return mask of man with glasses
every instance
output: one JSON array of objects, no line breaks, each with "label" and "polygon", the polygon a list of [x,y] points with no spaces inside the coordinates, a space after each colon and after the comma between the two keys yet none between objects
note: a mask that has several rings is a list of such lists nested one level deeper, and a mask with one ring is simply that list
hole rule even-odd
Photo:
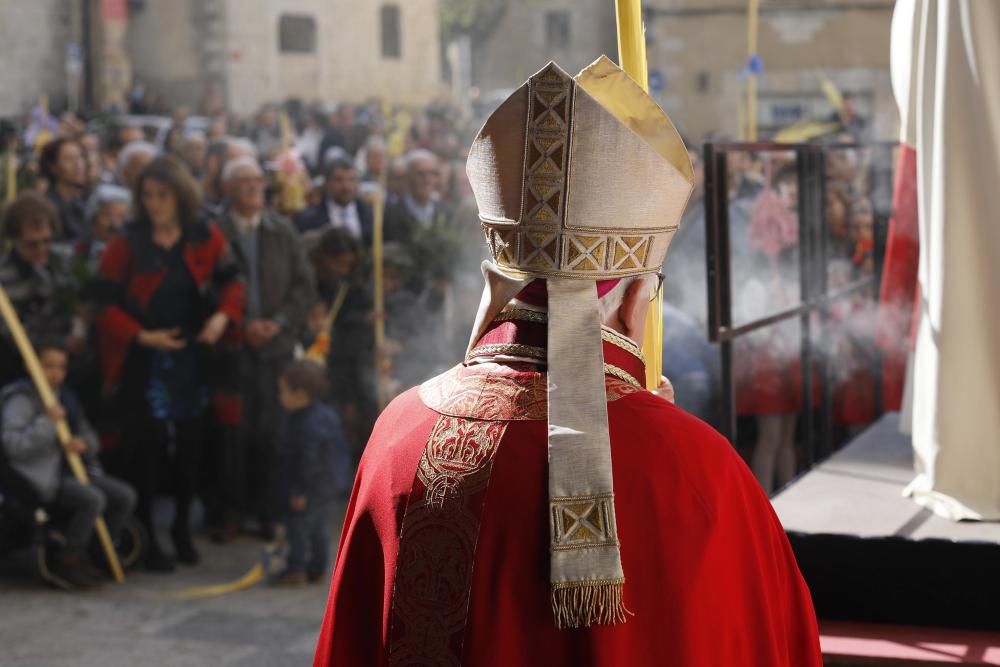
[{"label": "man with glasses", "polygon": [[[2,218],[3,235],[10,247],[0,260],[0,282],[7,293],[31,340],[56,337],[64,339],[71,354],[78,354],[85,347],[85,327],[76,315],[78,287],[64,256],[52,250],[59,226],[58,211],[53,205],[37,194],[25,192],[5,208]],[[3,342],[0,346],[0,384],[5,384],[23,375],[23,365],[9,333],[4,330]]]},{"label": "man with glasses", "polygon": [[[226,164],[222,175],[228,197],[228,207],[218,224],[241,266],[246,282],[246,313],[239,356],[239,373],[227,374],[236,380],[242,397],[242,419],[230,420],[240,422],[241,443],[222,466],[224,503],[228,516],[218,536],[224,541],[234,537],[238,531],[236,513],[244,503],[241,481],[248,478],[255,495],[246,499],[255,506],[251,509],[260,522],[263,536],[269,538],[279,509],[274,506],[275,435],[280,416],[277,395],[277,377],[293,356],[299,330],[303,327],[307,310],[313,301],[313,279],[296,232],[288,221],[265,209],[265,179],[259,164],[253,157],[240,157]],[[245,451],[249,457],[243,462],[237,454]],[[244,463],[248,466],[248,475],[241,474]]]},{"label": "man with glasses", "polygon": [[417,148],[406,155],[406,190],[400,199],[385,209],[385,236],[387,240],[409,243],[426,230],[444,225],[448,219],[448,212],[440,201],[442,185],[441,165],[440,160],[433,152]]}]

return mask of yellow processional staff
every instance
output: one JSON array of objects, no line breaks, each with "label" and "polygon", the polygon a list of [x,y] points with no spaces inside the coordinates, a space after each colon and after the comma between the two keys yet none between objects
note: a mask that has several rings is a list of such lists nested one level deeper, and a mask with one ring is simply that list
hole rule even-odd
[{"label": "yellow processional staff", "polygon": [[[620,67],[634,79],[648,93],[647,60],[641,10],[641,0],[616,0],[618,42]],[[643,352],[646,362],[646,387],[650,390],[659,389],[662,371],[663,311],[661,297],[651,301],[649,316],[647,318]]]}]

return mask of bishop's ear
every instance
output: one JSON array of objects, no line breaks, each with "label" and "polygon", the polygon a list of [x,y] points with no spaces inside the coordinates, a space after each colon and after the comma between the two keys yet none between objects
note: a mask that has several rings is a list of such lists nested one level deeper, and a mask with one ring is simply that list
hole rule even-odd
[{"label": "bishop's ear", "polygon": [[619,311],[619,317],[624,329],[623,334],[641,346],[644,337],[646,320],[649,308],[649,282],[646,276],[642,276],[630,282],[626,290]]}]

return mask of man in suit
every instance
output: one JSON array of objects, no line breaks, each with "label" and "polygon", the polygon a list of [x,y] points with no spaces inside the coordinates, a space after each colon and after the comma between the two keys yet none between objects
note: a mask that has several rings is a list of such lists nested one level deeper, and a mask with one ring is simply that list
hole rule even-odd
[{"label": "man in suit", "polygon": [[373,212],[370,204],[358,196],[359,178],[355,166],[349,160],[335,160],[328,167],[325,173],[325,198],[320,204],[303,212],[296,220],[296,226],[301,233],[333,227],[344,229],[357,241],[367,248],[371,246],[373,230]]},{"label": "man in suit", "polygon": [[[276,431],[280,417],[277,396],[277,380],[284,367],[292,360],[299,333],[303,326],[308,308],[315,299],[312,273],[305,258],[298,235],[287,221],[265,209],[263,172],[254,157],[240,157],[226,164],[223,174],[229,205],[217,224],[231,246],[246,279],[246,315],[239,355],[239,373],[242,404],[242,416],[237,453],[229,451],[221,465],[229,519],[233,520],[233,509],[241,504],[239,481],[247,478],[256,496],[249,498],[266,537],[270,532],[279,510],[275,505]],[[244,462],[250,475],[240,475]],[[247,452],[247,460],[241,461],[238,452]]]},{"label": "man in suit", "polygon": [[423,232],[441,227],[447,223],[448,213],[439,200],[441,187],[441,167],[439,158],[432,152],[418,148],[406,155],[406,189],[401,196],[385,209],[385,236],[387,241],[397,241],[407,244],[417,239]]}]

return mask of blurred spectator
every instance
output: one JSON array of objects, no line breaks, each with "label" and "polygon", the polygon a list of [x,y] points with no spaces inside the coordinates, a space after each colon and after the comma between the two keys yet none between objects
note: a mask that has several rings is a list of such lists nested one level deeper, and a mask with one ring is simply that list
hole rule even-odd
[{"label": "blurred spectator", "polygon": [[326,120],[324,115],[318,108],[308,111],[306,118],[306,124],[295,143],[295,147],[311,172],[315,173],[321,171],[320,161],[322,156],[320,152],[320,147],[323,141],[326,130]]},{"label": "blurred spectator", "polygon": [[[769,493],[791,481],[797,469],[795,442],[796,418],[802,403],[801,368],[799,354],[799,326],[797,320],[788,320],[739,339],[737,346],[737,414],[755,416],[757,425],[757,439],[751,462],[754,472],[765,491]],[[740,318],[759,317],[796,305],[798,298],[798,192],[797,167],[794,161],[781,165],[770,180],[770,186],[761,191],[754,202],[748,236],[752,268],[735,301],[740,301]]]},{"label": "blurred spectator", "polygon": [[[73,332],[77,301],[77,287],[64,257],[51,250],[58,228],[57,212],[53,205],[38,195],[25,191],[4,209],[2,228],[4,237],[10,244],[10,248],[0,259],[0,281],[31,340],[40,340],[45,337],[62,337],[74,353],[82,347],[82,332]],[[22,372],[20,355],[8,333],[5,337],[0,356],[0,384],[5,384],[17,378]]]},{"label": "blurred spectator", "polygon": [[331,342],[326,358],[330,390],[330,399],[342,415],[355,458],[359,458],[375,416],[373,307],[371,295],[361,279],[360,245],[345,229],[329,227],[320,232],[314,232],[309,257],[316,276],[318,294],[322,302],[320,326],[333,305],[339,302],[339,309],[327,332],[317,330],[314,335],[326,332]]},{"label": "blurred spectator", "polygon": [[237,264],[221,233],[201,216],[197,185],[176,158],[159,156],[142,172],[137,187],[136,218],[124,234],[111,238],[102,260],[98,292],[105,305],[99,319],[103,378],[107,387],[115,392],[115,407],[123,417],[123,441],[133,483],[139,492],[138,515],[148,531],[146,566],[153,571],[171,571],[174,562],[160,546],[153,521],[152,503],[161,479],[170,478],[175,502],[175,515],[171,532],[178,562],[192,564],[200,560],[190,534],[190,509],[199,468],[202,443],[202,418],[211,392],[200,363],[203,352],[217,343],[230,323],[241,325],[245,298]]},{"label": "blurred spectator", "polygon": [[89,190],[96,186],[102,179],[102,171],[100,141],[99,135],[93,131],[88,131],[81,136],[79,141],[84,150],[84,155],[86,163],[86,176],[84,189]]},{"label": "blurred spectator", "polygon": [[[254,158],[242,157],[229,162],[224,169],[223,176],[228,194],[228,209],[217,224],[231,247],[246,281],[246,302],[243,335],[244,344],[239,362],[243,406],[242,441],[239,448],[248,454],[248,488],[258,495],[254,499],[255,513],[266,536],[270,537],[274,523],[280,516],[280,508],[276,505],[274,473],[277,461],[277,430],[281,415],[277,395],[277,378],[293,357],[299,333],[304,326],[307,308],[314,300],[312,274],[305,259],[298,234],[288,222],[265,209],[263,172]],[[236,498],[229,509],[231,515],[240,508],[240,498]],[[223,486],[232,489],[236,485],[229,479]]]},{"label": "blurred spectator", "polygon": [[129,214],[132,198],[129,190],[120,186],[108,184],[101,184],[95,189],[86,206],[87,232],[76,245],[76,257],[83,262],[82,273],[85,282],[96,277],[103,252],[109,239],[121,230]]},{"label": "blurred spectator", "polygon": [[419,149],[410,152],[406,157],[407,177],[407,187],[400,200],[388,206],[385,213],[385,239],[407,243],[412,242],[420,231],[445,224],[446,212],[439,201],[440,171],[440,162],[438,157],[429,151]]},{"label": "blurred spectator", "polygon": [[357,122],[355,107],[348,103],[341,103],[329,117],[330,121],[325,135],[320,145],[319,154],[324,161],[330,148],[339,147],[343,149],[349,157],[353,157],[364,144],[368,135],[368,129],[363,125]]},{"label": "blurred spectator", "polygon": [[387,171],[386,186],[386,206],[398,204],[406,193],[408,188],[408,177],[407,158],[400,156],[390,161]]},{"label": "blurred spectator", "polygon": [[336,110],[327,115],[327,121],[324,133],[317,150],[317,162],[316,169],[320,171],[324,171],[328,154],[330,153],[331,149],[336,148],[343,150],[346,157],[351,157],[347,154],[346,145],[346,138],[344,133],[341,128],[341,120],[339,115]]},{"label": "blurred spectator", "polygon": [[[85,551],[97,517],[104,515],[112,542],[116,540],[136,503],[136,492],[125,483],[104,473],[97,459],[99,444],[97,434],[88,421],[77,396],[65,385],[68,366],[68,355],[61,339],[35,338],[35,347],[44,376],[59,402],[46,409],[34,384],[26,378],[5,386],[0,394],[2,409],[2,442],[5,455],[12,467],[30,483],[40,500],[56,514],[68,516],[63,531],[66,546],[52,564],[55,573],[75,587],[88,588],[98,583],[99,576],[88,565]],[[83,484],[73,477],[64,461],[63,449],[55,425],[64,419],[73,435],[67,447],[70,452],[82,457],[89,476],[89,484]]]},{"label": "blurred spectator", "polygon": [[871,202],[868,197],[862,196],[853,201],[850,211],[850,234],[854,244],[852,262],[856,268],[858,277],[871,277],[874,273],[874,216]]},{"label": "blurred spectator", "polygon": [[129,190],[134,192],[140,175],[148,164],[154,160],[160,151],[152,144],[145,141],[134,141],[125,146],[118,155],[118,182]]},{"label": "blurred spectator", "polygon": [[182,105],[175,108],[171,115],[171,124],[164,133],[162,137],[158,137],[158,141],[164,153],[177,155],[180,151],[181,146],[185,133],[185,129],[190,112],[189,108]]},{"label": "blurred spectator", "polygon": [[730,200],[753,199],[763,190],[763,185],[757,172],[754,156],[748,152],[738,151],[728,152],[727,173],[729,188]]},{"label": "blurred spectator", "polygon": [[177,150],[177,154],[187,166],[195,180],[201,180],[202,175],[202,171],[205,161],[207,149],[207,141],[204,133],[200,131],[196,131],[192,130],[185,133],[179,141],[180,142]]},{"label": "blurred spectator", "polygon": [[226,163],[240,157],[255,157],[256,153],[253,144],[248,140],[228,136],[214,141],[207,146],[201,180],[205,207],[214,215],[218,215],[224,207],[225,192],[222,176],[222,171]]},{"label": "blurred spectator", "polygon": [[40,156],[40,172],[50,183],[47,196],[58,212],[61,228],[58,233],[58,239],[72,241],[77,239],[85,232],[84,198],[87,179],[87,166],[83,148],[77,140],[66,138],[58,138],[45,145]]},{"label": "blurred spectator", "polygon": [[136,141],[144,141],[145,137],[141,129],[127,124],[123,125],[112,123],[106,131],[101,154],[101,182],[108,183],[118,182],[119,164],[119,156],[122,150],[129,144]]},{"label": "blurred spectator", "polygon": [[281,149],[281,134],[278,109],[273,105],[264,105],[255,117],[253,127],[250,132],[249,138],[256,149],[256,154],[264,160],[273,159]]},{"label": "blurred spectator", "polygon": [[370,182],[382,184],[387,176],[388,156],[388,150],[384,139],[379,136],[372,136],[366,141],[363,153],[363,169],[361,178],[362,182]]},{"label": "blurred spectator", "polygon": [[272,583],[279,585],[300,585],[306,582],[317,583],[324,581],[329,559],[330,529],[336,510],[335,503],[350,492],[353,468],[340,420],[335,411],[321,401],[327,387],[322,367],[310,360],[297,360],[288,365],[278,379],[280,403],[286,414],[281,434],[281,491],[280,496],[289,548],[287,567]]},{"label": "blurred spectator", "polygon": [[212,142],[220,139],[228,135],[228,119],[224,112],[213,116],[209,124],[206,134],[206,141]]},{"label": "blurred spectator", "polygon": [[321,204],[302,213],[296,221],[296,225],[301,233],[332,227],[346,230],[354,239],[369,247],[372,241],[373,225],[373,208],[363,199],[358,197],[359,182],[357,172],[353,164],[345,160],[338,160],[330,164],[326,171],[325,188],[326,199]]},{"label": "blurred spectator", "polygon": [[849,216],[851,203],[847,189],[840,182],[830,181],[826,187],[826,203],[825,212],[828,235],[827,255],[832,261],[849,258],[853,255],[855,249],[850,234]]},{"label": "blurred spectator", "polygon": [[415,281],[414,276],[419,270],[407,247],[398,242],[390,241],[385,244],[384,255],[384,278],[386,321],[386,339],[383,349],[386,358],[380,361],[388,365],[391,389],[389,395],[394,396],[407,388],[414,386],[432,374],[430,370],[436,367],[439,356],[436,351],[442,337],[435,333],[436,327],[430,329],[424,328],[432,316],[418,291],[414,289]]}]

